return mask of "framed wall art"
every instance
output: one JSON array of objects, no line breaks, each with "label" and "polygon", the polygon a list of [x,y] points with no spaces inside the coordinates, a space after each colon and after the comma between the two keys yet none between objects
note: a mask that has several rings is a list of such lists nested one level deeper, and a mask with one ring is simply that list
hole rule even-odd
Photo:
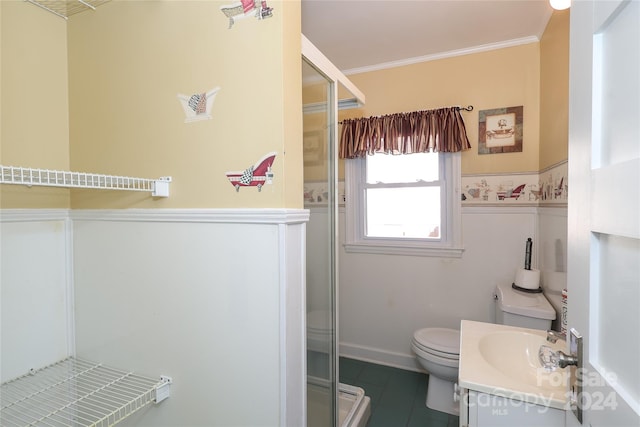
[{"label": "framed wall art", "polygon": [[324,146],[324,134],[323,130],[312,131],[304,132],[303,139],[303,156],[304,166],[318,166],[324,164],[324,157],[325,153]]},{"label": "framed wall art", "polygon": [[478,154],[510,153],[523,151],[523,106],[516,106],[479,111],[479,133]]}]

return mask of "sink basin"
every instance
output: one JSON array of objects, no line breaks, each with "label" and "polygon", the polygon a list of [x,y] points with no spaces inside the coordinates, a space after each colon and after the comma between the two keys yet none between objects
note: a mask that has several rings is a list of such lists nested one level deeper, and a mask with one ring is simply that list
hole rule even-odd
[{"label": "sink basin", "polygon": [[478,342],[478,350],[483,359],[492,367],[509,378],[528,385],[552,391],[561,391],[565,389],[568,372],[564,369],[557,369],[550,372],[541,365],[538,355],[540,347],[544,345],[550,347],[553,351],[564,350],[565,342],[560,340],[553,344],[547,341],[543,331],[539,334],[532,333],[520,330],[503,330],[488,333],[480,338]]},{"label": "sink basin", "polygon": [[[568,381],[569,369],[557,369],[550,371],[543,367],[538,357],[541,346],[547,346],[551,352],[562,351],[566,352],[566,343],[560,339],[555,343],[548,342],[546,331],[534,329],[466,320],[461,321],[461,346],[458,383],[461,388],[489,395],[501,396],[513,400],[564,410],[568,407]],[[547,360],[551,359],[546,352]]]}]

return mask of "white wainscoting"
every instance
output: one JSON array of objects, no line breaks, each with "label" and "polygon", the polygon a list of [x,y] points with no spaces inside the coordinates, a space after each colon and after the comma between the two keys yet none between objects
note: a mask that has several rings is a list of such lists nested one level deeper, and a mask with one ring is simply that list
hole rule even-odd
[{"label": "white wainscoting", "polygon": [[[516,269],[524,266],[525,242],[531,236],[535,248],[539,238],[537,207],[524,206],[488,207],[479,206],[462,208],[463,256],[459,259],[348,253],[340,251],[339,301],[340,355],[412,370],[420,370],[411,350],[411,340],[414,330],[426,327],[439,327],[458,328],[462,319],[490,322],[495,320],[493,293],[497,283],[513,283]],[[324,222],[314,220],[313,215],[322,215],[322,211],[312,209],[310,225]],[[340,237],[344,236],[344,218],[341,212],[340,223]],[[537,268],[539,256],[534,253],[533,266]]]},{"label": "white wainscoting", "polygon": [[545,295],[556,311],[556,320],[551,327],[560,331],[560,318],[562,311],[562,290],[567,287],[567,216],[567,207],[540,206],[538,210],[538,221],[539,237],[537,253],[539,254],[539,268],[541,272],[541,284]]},{"label": "white wainscoting", "polygon": [[70,260],[71,248],[68,210],[1,210],[0,215],[0,273],[1,330],[0,363],[1,382],[23,375],[33,368],[40,368],[64,358],[73,352],[73,302]]},{"label": "white wainscoting", "polygon": [[[33,297],[43,307],[51,307],[51,299],[62,298],[70,286],[65,275],[55,280],[60,291],[50,296],[43,288],[51,287],[48,271],[63,272],[73,269],[75,349],[77,356],[153,376],[165,375],[173,377],[172,396],[158,406],[146,408],[125,421],[124,425],[151,425],[155,426],[302,425],[306,424],[305,327],[305,277],[304,270],[307,211],[281,209],[249,210],[91,210],[72,211],[56,223],[28,222],[26,229],[21,221],[7,222],[5,212],[2,217],[3,338],[2,361],[11,351],[5,344],[5,307],[12,295],[5,296],[5,264],[22,265],[6,276],[17,284],[22,270],[43,270],[25,285],[31,289],[24,295]],[[56,313],[46,315],[61,324],[50,332],[38,325],[23,330],[13,321],[14,329],[23,333],[25,339],[44,345],[41,335],[48,334],[63,337],[68,306],[61,305]],[[42,254],[32,258],[32,248],[53,247],[58,256],[53,260]],[[58,339],[55,353],[68,353],[64,339]],[[9,258],[5,250],[16,242],[19,250]],[[17,304],[27,309],[32,302],[22,295]]]}]

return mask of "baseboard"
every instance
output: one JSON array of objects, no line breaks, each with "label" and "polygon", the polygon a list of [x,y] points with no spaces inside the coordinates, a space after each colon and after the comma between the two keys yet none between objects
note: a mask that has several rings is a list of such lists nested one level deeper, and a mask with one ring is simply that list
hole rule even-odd
[{"label": "baseboard", "polygon": [[392,352],[375,348],[344,342],[340,342],[339,347],[339,356],[363,361],[402,369],[419,372],[426,372],[421,367],[413,354],[407,354]]}]

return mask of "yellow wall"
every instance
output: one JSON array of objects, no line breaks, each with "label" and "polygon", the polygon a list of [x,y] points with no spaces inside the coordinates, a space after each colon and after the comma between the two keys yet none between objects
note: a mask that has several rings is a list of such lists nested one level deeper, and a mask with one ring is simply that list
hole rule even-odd
[{"label": "yellow wall", "polygon": [[[16,91],[2,95],[3,117],[3,165],[18,162],[27,166],[153,178],[171,175],[170,198],[153,200],[147,193],[83,190],[72,190],[71,208],[246,208],[302,207],[302,144],[300,20],[300,1],[268,1],[274,16],[263,20],[250,17],[237,21],[231,29],[220,7],[232,1],[112,1],[101,6],[94,12],[86,12],[71,16],[67,22],[26,2],[16,2],[9,7],[3,5],[3,88],[10,77],[6,71],[15,72]],[[224,175],[228,171],[245,170],[270,151],[278,152],[273,168],[274,182],[259,191],[254,187],[235,190]],[[184,123],[184,114],[176,94],[190,95],[210,90],[221,86],[212,109],[212,120]],[[24,36],[42,42],[43,46],[33,55],[39,66],[29,73],[30,62],[16,69],[7,65],[9,57],[5,53],[5,33],[11,35],[10,47],[17,51]],[[40,87],[44,87],[48,100],[46,111],[33,117],[26,113]],[[65,130],[61,143],[51,144],[51,134],[62,132],[46,128],[49,121],[61,124]],[[41,143],[49,149],[41,155],[16,143],[16,134],[30,147]],[[5,107],[20,101],[13,117],[4,118]],[[44,69],[57,73],[44,81],[40,76]],[[51,111],[64,111],[64,118],[51,118]],[[40,131],[23,132],[28,125]],[[13,127],[5,132],[5,122]],[[11,205],[24,207],[22,201]],[[5,30],[5,21],[13,26]],[[19,95],[29,95],[23,102]]]},{"label": "yellow wall", "polygon": [[541,40],[541,83],[540,112],[540,169],[544,169],[567,159],[568,155],[568,136],[569,68],[569,25],[570,9],[562,11],[554,11]]},{"label": "yellow wall", "polygon": [[[0,161],[1,165],[67,170],[69,166],[69,153],[67,61],[66,39],[67,33],[65,21],[24,1],[0,1],[0,41],[1,45],[0,104]],[[0,208],[69,208],[69,191],[65,189],[55,189],[9,185],[0,185]]]},{"label": "yellow wall", "polygon": [[[462,112],[472,149],[462,154],[462,174],[487,173],[503,173],[539,170],[539,144],[540,54],[538,42],[514,47],[426,62],[400,67],[363,73],[349,76],[350,80],[368,97],[365,108],[345,112],[341,117],[360,117],[438,108],[454,105],[474,105],[474,112]],[[478,110],[524,105],[523,133],[523,152],[478,155]]]},{"label": "yellow wall", "polygon": [[[302,203],[301,167],[293,166],[301,160],[300,25],[298,2],[269,2],[274,9],[274,17],[259,21],[252,17],[238,21],[230,30],[219,6],[229,2],[169,1],[165,2],[112,2],[100,7],[95,13],[79,15],[69,22],[71,137],[71,164],[74,169],[153,177],[172,175],[171,197],[163,200],[117,194],[98,195],[94,192],[73,192],[72,208],[111,207],[300,207]],[[242,188],[237,193],[224,174],[228,171],[244,170],[270,151],[278,152],[274,166],[274,184],[263,188],[260,193],[254,188]],[[212,89],[221,86],[212,109],[213,119],[187,124],[175,94],[189,95]],[[285,164],[290,166],[292,177],[285,178]]]},{"label": "yellow wall", "polygon": [[[486,52],[348,76],[368,96],[365,108],[341,112],[340,118],[361,117],[436,108],[452,105],[474,105],[474,112],[462,112],[472,149],[462,154],[462,174],[536,172],[566,160],[568,156],[568,75],[569,53],[569,10],[554,12],[540,42]],[[524,105],[524,133],[522,153],[478,154],[478,111],[488,109]]]},{"label": "yellow wall", "polygon": [[[229,2],[200,1],[108,2],[96,11],[72,16],[67,22],[24,1],[0,1],[2,57],[1,72],[0,160],[2,164],[149,177],[172,176],[171,198],[152,200],[147,193],[74,190],[70,201],[69,190],[1,185],[0,207],[142,208],[147,207],[302,207],[302,138],[300,52],[300,1],[270,1],[275,16],[261,21],[248,18],[227,29],[227,20],[218,7]],[[462,113],[473,148],[462,156],[463,174],[537,171],[567,158],[568,72],[568,12],[555,12],[540,43],[532,44],[348,76],[368,96],[365,108],[340,113],[342,118],[385,114],[454,105],[473,105],[475,111]],[[477,155],[478,110],[524,105],[524,149],[523,153]],[[224,172],[245,169],[269,151],[279,152],[274,165],[274,184],[259,192],[253,187],[235,192]],[[213,119],[186,125],[177,97],[211,89],[221,86],[212,110]]]},{"label": "yellow wall", "polygon": [[302,110],[302,79],[301,70],[302,66],[301,47],[301,6],[300,1],[285,1],[281,3],[284,23],[281,34],[283,71],[279,79],[279,83],[282,87],[283,93],[283,118],[279,124],[282,128],[284,142],[282,159],[284,164],[282,177],[288,177],[280,181],[283,186],[283,207],[299,208],[303,207],[303,151],[302,137],[303,133]]}]

